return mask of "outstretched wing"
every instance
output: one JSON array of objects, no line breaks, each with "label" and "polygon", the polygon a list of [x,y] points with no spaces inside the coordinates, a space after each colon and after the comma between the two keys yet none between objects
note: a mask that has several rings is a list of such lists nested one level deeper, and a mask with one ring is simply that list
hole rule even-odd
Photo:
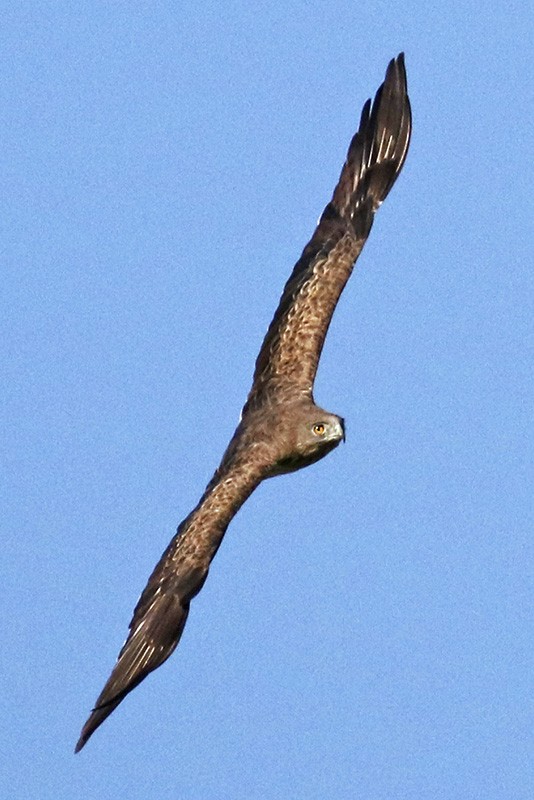
[{"label": "outstretched wing", "polygon": [[80,750],[94,732],[123,700],[147,675],[165,662],[177,646],[187,619],[191,599],[200,591],[207,576],[210,564],[221,542],[230,520],[261,480],[262,466],[253,454],[249,457],[245,451],[236,462],[223,458],[222,466],[215,475],[195,510],[184,520],[151,575],[134,611],[128,636],[112,672],[82,730],[75,752]]},{"label": "outstretched wing", "polygon": [[331,201],[324,210],[317,227],[285,286],[279,305],[267,333],[257,359],[253,383],[245,409],[260,401],[265,394],[287,390],[311,395],[321,351],[335,306],[369,234],[375,213],[389,192],[401,170],[407,153],[411,130],[411,113],[407,90],[404,57],[402,53],[388,65],[384,82],[377,91],[373,104],[369,99],[363,107],[359,128],[352,140],[345,163]]}]

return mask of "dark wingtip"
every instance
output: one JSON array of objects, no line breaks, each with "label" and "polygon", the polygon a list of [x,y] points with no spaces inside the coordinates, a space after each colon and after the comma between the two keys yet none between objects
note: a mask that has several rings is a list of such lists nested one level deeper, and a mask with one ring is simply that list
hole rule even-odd
[{"label": "dark wingtip", "polygon": [[95,715],[98,711],[98,709],[94,709],[82,729],[81,733],[74,750],[75,754],[79,752],[85,745],[99,725],[102,723],[104,718],[96,720]]},{"label": "dark wingtip", "polygon": [[92,711],[83,727],[78,741],[75,748],[74,752],[77,753],[83,748],[92,735],[115,709],[123,699],[123,695],[99,706],[97,705]]},{"label": "dark wingtip", "polygon": [[351,222],[357,237],[364,239],[369,234],[374,214],[389,193],[402,169],[408,150],[411,133],[411,112],[404,61],[404,52],[389,61],[384,80],[376,92],[373,100],[367,100],[363,107],[359,127],[349,146],[346,160],[331,202],[341,217]]},{"label": "dark wingtip", "polygon": [[79,738],[74,749],[74,753],[76,754],[81,751],[84,746],[88,740],[91,734],[85,732],[85,725],[82,730]]},{"label": "dark wingtip", "polygon": [[[120,653],[115,666],[81,732],[75,751],[79,752],[97,729],[117,707],[127,695],[172,654],[179,640],[188,616],[189,602],[182,601],[173,591],[157,593],[151,581],[155,578],[156,586],[159,585],[160,575],[157,571],[161,564],[166,565],[165,553],[149,581],[134,613],[129,635]],[[147,609],[143,604],[147,589],[151,593],[152,601]],[[174,546],[175,538],[169,547]]]},{"label": "dark wingtip", "polygon": [[405,54],[402,50],[397,56],[391,59],[388,65],[387,71],[394,68],[398,66],[401,70],[405,71]]},{"label": "dark wingtip", "polygon": [[407,80],[405,62],[405,54],[401,51],[397,56],[391,59],[386,70],[385,83],[395,79],[403,86],[405,92],[407,92]]}]

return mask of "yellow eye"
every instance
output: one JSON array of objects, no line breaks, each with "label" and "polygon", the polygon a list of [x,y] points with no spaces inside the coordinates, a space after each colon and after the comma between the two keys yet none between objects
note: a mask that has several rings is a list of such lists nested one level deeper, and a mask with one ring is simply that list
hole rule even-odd
[{"label": "yellow eye", "polygon": [[314,425],[312,429],[314,434],[318,436],[323,436],[326,430],[324,423],[318,423]]}]

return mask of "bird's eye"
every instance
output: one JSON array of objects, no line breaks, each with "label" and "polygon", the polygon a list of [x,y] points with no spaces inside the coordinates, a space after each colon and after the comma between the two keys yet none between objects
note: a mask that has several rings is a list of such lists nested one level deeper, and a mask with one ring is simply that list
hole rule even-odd
[{"label": "bird's eye", "polygon": [[323,423],[318,423],[313,426],[312,430],[315,435],[319,436],[323,436],[326,430],[325,424]]}]

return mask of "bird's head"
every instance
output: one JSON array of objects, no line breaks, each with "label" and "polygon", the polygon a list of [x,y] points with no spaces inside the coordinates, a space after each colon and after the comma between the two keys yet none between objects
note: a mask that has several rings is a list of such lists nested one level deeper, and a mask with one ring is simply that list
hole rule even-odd
[{"label": "bird's head", "polygon": [[279,427],[280,437],[280,449],[275,467],[272,471],[273,475],[294,471],[309,465],[321,459],[337,446],[345,437],[344,419],[316,406],[312,403],[305,403],[285,410]]}]

